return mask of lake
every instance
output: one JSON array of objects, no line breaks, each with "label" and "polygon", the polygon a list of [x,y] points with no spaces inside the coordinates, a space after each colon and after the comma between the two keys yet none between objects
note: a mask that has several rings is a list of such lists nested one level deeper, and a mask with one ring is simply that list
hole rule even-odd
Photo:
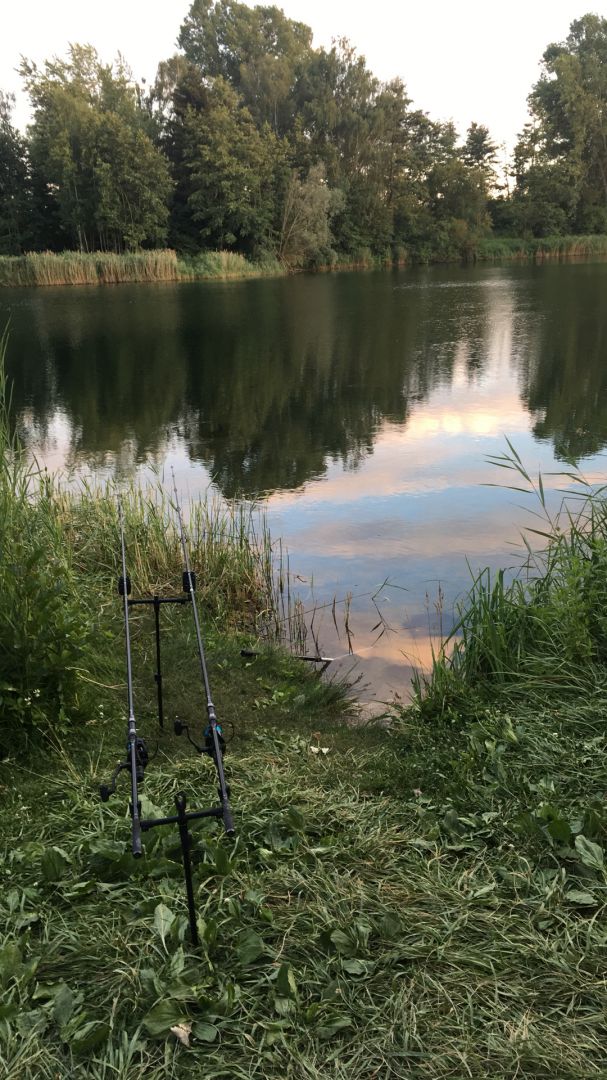
[{"label": "lake", "polygon": [[[372,700],[407,695],[412,666],[428,664],[440,630],[448,631],[473,569],[516,565],[518,534],[534,503],[501,487],[510,477],[486,459],[505,452],[507,435],[531,473],[556,473],[574,459],[591,481],[602,481],[607,430],[607,261],[574,261],[311,275],[269,280],[0,291],[0,328],[10,319],[8,374],[13,384],[13,410],[26,443],[49,468],[65,471],[73,482],[82,476],[134,478],[146,483],[151,469],[166,470],[173,464],[184,499],[210,490],[226,497],[262,498],[274,538],[282,537],[289,551],[292,582],[307,606],[317,608],[313,623],[323,649],[351,668],[343,616],[350,596],[348,621],[362,696]],[[566,480],[546,474],[545,483],[554,501]],[[330,606],[336,596],[338,635]]]}]

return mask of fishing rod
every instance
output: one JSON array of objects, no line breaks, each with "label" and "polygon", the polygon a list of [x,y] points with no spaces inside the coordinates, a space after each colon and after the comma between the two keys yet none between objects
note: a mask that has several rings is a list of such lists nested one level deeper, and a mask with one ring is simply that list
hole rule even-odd
[{"label": "fishing rod", "polygon": [[[160,667],[158,602],[158,597],[135,600],[130,597],[132,585],[126,567],[126,552],[123,507],[118,501],[122,572],[118,582],[118,593],[122,597],[125,638],[128,713],[126,754],[124,760],[118,763],[108,784],[100,785],[100,797],[104,803],[115,793],[118,779],[123,770],[131,773],[131,790],[132,854],[138,858],[143,854],[142,833],[159,826],[177,824],[180,839],[191,940],[195,947],[199,942],[193,885],[191,855],[192,838],[188,828],[189,821],[205,818],[222,818],[226,832],[233,836],[234,829],[229,803],[229,793],[223,768],[223,739],[208,692],[207,705],[210,732],[204,747],[197,747],[201,753],[209,753],[213,757],[218,774],[221,805],[198,811],[187,811],[187,795],[181,790],[174,798],[177,814],[160,818],[142,818],[139,787],[144,781],[145,769],[150,759],[145,741],[138,736],[135,720],[129,614],[129,608],[134,604],[147,602],[154,603],[156,619],[157,664],[156,681],[159,686],[159,718],[162,727],[162,677]],[[183,576],[184,592],[187,584],[189,596],[185,598],[166,598],[168,602],[193,602],[203,665],[206,672],[194,594],[194,576],[190,569],[180,510],[179,519],[187,572]],[[208,676],[204,686],[208,690]]]},{"label": "fishing rod", "polygon": [[131,590],[131,582],[126,569],[126,556],[124,532],[124,517],[121,500],[118,504],[120,529],[122,573],[118,581],[118,591],[123,600],[123,604],[127,681],[127,694],[128,712],[126,758],[118,764],[108,784],[100,786],[100,797],[103,802],[107,802],[111,794],[115,793],[117,781],[122,770],[130,771],[131,781],[131,799],[130,808],[132,828],[132,854],[139,858],[142,854],[141,825],[141,807],[138,790],[139,784],[143,783],[145,768],[150,758],[145,741],[138,736],[134,711],[134,700],[132,680],[132,666],[129,619],[129,597]]},{"label": "fishing rod", "polygon": [[176,719],[174,729],[177,735],[184,734],[199,753],[209,755],[212,759],[216,769],[218,784],[218,793],[221,804],[221,814],[225,830],[228,835],[233,835],[235,831],[229,801],[230,790],[226,782],[223,761],[225,746],[222,729],[219,723],[212,698],[195,592],[196,586],[196,575],[192,572],[189,558],[188,547],[177,490],[174,470],[172,468],[173,490],[184,564],[183,577],[183,590],[189,594],[194,620],[200,667],[205,697],[207,720],[203,735],[204,743],[201,747],[191,737],[188,726]]}]

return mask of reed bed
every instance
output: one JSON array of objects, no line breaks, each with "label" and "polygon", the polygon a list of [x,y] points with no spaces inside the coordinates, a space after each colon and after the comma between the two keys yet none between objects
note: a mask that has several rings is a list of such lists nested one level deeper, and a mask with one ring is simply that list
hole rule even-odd
[{"label": "reed bed", "polygon": [[209,278],[228,279],[277,275],[285,272],[277,261],[270,257],[254,262],[237,253],[225,251],[203,253],[194,257],[178,257],[174,251],[166,249],[119,254],[99,252],[28,253],[21,256],[0,256],[0,287],[68,285],[88,285],[191,280]]},{"label": "reed bed", "polygon": [[249,260],[239,253],[224,250],[202,252],[194,256],[181,256],[179,260],[179,266],[182,279],[232,279],[283,275],[285,270],[275,258],[269,255],[256,261]]},{"label": "reed bed", "polygon": [[91,253],[67,252],[56,254],[51,252],[29,253],[19,256],[0,256],[0,286],[18,287],[29,286],[116,284],[130,282],[174,281],[180,278],[176,253],[170,249],[120,254],[99,252]]},{"label": "reed bed", "polygon": [[479,260],[508,259],[533,259],[579,257],[607,254],[607,235],[589,235],[587,236],[556,236],[540,238],[489,237],[479,242],[475,255]]}]

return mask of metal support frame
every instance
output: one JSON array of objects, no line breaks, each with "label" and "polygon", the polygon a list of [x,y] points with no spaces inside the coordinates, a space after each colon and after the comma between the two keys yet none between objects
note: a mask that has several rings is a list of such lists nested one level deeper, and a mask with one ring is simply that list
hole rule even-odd
[{"label": "metal support frame", "polygon": [[164,715],[160,634],[160,608],[162,604],[177,604],[182,605],[190,602],[190,597],[186,595],[178,597],[161,597],[155,594],[153,597],[128,599],[129,607],[140,605],[154,605],[156,661],[156,670],[154,677],[157,688],[158,719],[160,729],[164,730]]},{"label": "metal support frame", "polygon": [[163,818],[145,819],[141,820],[141,828],[143,832],[157,826],[177,824],[179,833],[181,848],[191,941],[194,947],[198,946],[199,940],[194,895],[191,856],[191,850],[192,838],[188,828],[188,823],[193,820],[205,818],[222,818],[224,809],[220,806],[200,811],[186,812],[187,798],[185,792],[178,792],[175,796],[177,815]]}]

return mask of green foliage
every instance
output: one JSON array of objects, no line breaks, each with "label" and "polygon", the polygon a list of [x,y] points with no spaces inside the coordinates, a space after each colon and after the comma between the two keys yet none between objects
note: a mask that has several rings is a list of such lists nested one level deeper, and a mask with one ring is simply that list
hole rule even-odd
[{"label": "green foliage", "polygon": [[268,248],[274,219],[274,176],[277,154],[276,140],[269,128],[258,130],[249,111],[231,87],[221,79],[216,79],[206,98],[205,108],[197,112],[189,108],[184,119],[183,142],[183,165],[189,177],[187,188],[187,203],[202,246],[217,248],[239,246],[241,250],[252,252]]},{"label": "green foliage", "polygon": [[29,465],[16,439],[10,433],[3,369],[5,339],[0,342],[0,592],[2,617],[0,621],[0,751],[3,756],[22,753],[26,746],[44,737],[55,739],[84,715],[87,696],[81,677],[92,658],[94,622],[91,611],[92,597],[81,596],[81,583],[73,565],[51,480]]},{"label": "green foliage", "polygon": [[509,582],[502,570],[494,578],[487,569],[478,574],[461,608],[459,620],[435,660],[430,676],[420,676],[415,686],[421,709],[429,713],[459,707],[469,693],[481,700],[551,700],[555,695],[580,694],[600,684],[607,655],[607,622],[602,614],[607,605],[607,506],[602,489],[595,493],[577,473],[568,474],[576,486],[557,517],[548,513],[542,478],[532,481],[519,456],[509,442],[509,453],[497,458],[494,463],[514,472],[519,483],[512,490],[535,493],[543,516],[543,527],[527,530],[532,539],[538,536],[547,544],[543,550],[535,550],[525,535],[527,556],[519,575]]},{"label": "green foliage", "polygon": [[557,232],[605,232],[607,228],[607,165],[605,104],[607,100],[607,20],[597,15],[588,14],[572,22],[566,42],[548,45],[542,57],[542,75],[531,91],[529,101],[533,122],[524,129],[515,153],[516,191],[520,225],[538,237]]},{"label": "green foliage", "polygon": [[23,61],[21,70],[34,107],[34,120],[29,132],[33,183],[41,210],[48,214],[67,244],[82,251],[99,248],[118,251],[162,243],[166,237],[170,183],[165,159],[154,146],[146,132],[146,117],[128,71],[121,62],[114,68],[102,65],[91,46],[70,46],[69,59],[48,61],[41,72],[33,63]]},{"label": "green foliage", "polygon": [[0,255],[17,255],[24,247],[28,239],[29,181],[26,154],[26,142],[13,126],[11,120],[11,114],[15,98],[0,91]]},{"label": "green foliage", "polygon": [[290,128],[294,119],[296,82],[311,53],[312,32],[306,25],[287,18],[280,8],[273,6],[250,6],[228,0],[194,0],[181,28],[178,40],[186,58],[209,78],[220,78],[233,85],[260,128],[267,124],[275,131],[282,133]]}]

